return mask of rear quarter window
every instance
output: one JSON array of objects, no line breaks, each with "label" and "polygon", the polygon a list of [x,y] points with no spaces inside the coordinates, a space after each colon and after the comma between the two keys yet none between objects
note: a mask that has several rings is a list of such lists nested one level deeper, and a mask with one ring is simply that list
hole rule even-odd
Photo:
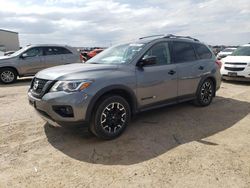
[{"label": "rear quarter window", "polygon": [[61,52],[64,54],[71,54],[73,53],[69,50],[65,48],[61,47]]},{"label": "rear quarter window", "polygon": [[64,54],[72,54],[72,52],[65,48],[61,47],[54,47],[54,50],[55,54],[59,54],[57,55]]},{"label": "rear quarter window", "polygon": [[173,42],[173,46],[174,62],[176,63],[180,63],[193,61],[197,60],[197,58],[193,47],[191,43],[185,42]]},{"label": "rear quarter window", "polygon": [[201,44],[194,44],[194,47],[198,57],[200,58],[198,59],[211,59],[212,57],[212,53],[210,51],[205,45]]}]

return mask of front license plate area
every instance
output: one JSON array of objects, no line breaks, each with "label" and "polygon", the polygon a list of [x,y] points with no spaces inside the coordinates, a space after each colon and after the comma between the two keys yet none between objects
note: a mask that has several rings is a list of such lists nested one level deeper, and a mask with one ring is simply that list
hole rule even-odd
[{"label": "front license plate area", "polygon": [[237,73],[235,72],[228,72],[228,76],[235,77],[237,76]]}]

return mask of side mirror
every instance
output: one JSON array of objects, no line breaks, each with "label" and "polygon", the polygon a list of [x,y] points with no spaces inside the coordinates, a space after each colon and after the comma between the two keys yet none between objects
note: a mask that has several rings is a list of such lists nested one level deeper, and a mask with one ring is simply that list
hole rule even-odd
[{"label": "side mirror", "polygon": [[28,57],[29,56],[25,53],[24,53],[19,57],[23,59],[24,59]]},{"label": "side mirror", "polygon": [[156,56],[146,56],[148,57],[144,57],[139,61],[138,65],[141,67],[149,65],[153,65],[156,64],[157,60]]}]

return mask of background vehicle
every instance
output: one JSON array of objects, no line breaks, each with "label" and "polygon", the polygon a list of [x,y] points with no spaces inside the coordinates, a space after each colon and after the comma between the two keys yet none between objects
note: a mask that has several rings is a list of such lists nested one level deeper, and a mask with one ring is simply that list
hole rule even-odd
[{"label": "background vehicle", "polygon": [[80,60],[78,52],[72,48],[68,46],[56,45],[31,45],[17,51],[9,56],[5,56],[0,58],[0,82],[7,84],[15,82],[17,78],[17,76],[21,77],[26,76],[32,76],[36,74],[40,70],[54,66],[75,63],[80,63]]},{"label": "background vehicle", "polygon": [[105,49],[95,49],[91,51],[87,54],[89,58],[91,58],[95,56],[104,50]]},{"label": "background vehicle", "polygon": [[12,54],[16,52],[14,51],[8,51],[4,53],[4,56],[10,56]]},{"label": "background vehicle", "polygon": [[225,48],[224,50],[220,51],[217,55],[217,59],[221,59],[224,58],[229,55],[233,53],[237,48]]},{"label": "background vehicle", "polygon": [[222,78],[228,80],[235,80],[246,81],[250,81],[250,44],[246,44],[246,45],[241,46],[234,51],[231,55],[226,57],[227,58],[222,59],[222,68],[221,70]]},{"label": "background vehicle", "polygon": [[88,52],[86,51],[82,51],[80,55],[80,60],[81,58],[82,62],[85,62],[98,54],[104,50],[105,49],[98,48],[100,49],[95,49]]},{"label": "background vehicle", "polygon": [[129,43],[115,46],[108,49],[88,61],[84,64],[60,66],[44,70],[36,74],[32,82],[28,93],[29,101],[43,118],[51,124],[64,125],[81,124],[84,122],[90,122],[89,127],[90,131],[97,136],[104,139],[112,139],[118,136],[124,131],[130,120],[131,115],[142,111],[167,105],[192,100],[199,106],[206,106],[210,104],[217,90],[220,86],[220,82],[221,78],[219,69],[220,65],[213,54],[208,47],[197,40],[190,37],[186,37],[170,35],[164,35],[152,40],[147,37],[142,38],[134,43]]},{"label": "background vehicle", "polygon": [[4,56],[4,52],[0,51],[0,56]]}]

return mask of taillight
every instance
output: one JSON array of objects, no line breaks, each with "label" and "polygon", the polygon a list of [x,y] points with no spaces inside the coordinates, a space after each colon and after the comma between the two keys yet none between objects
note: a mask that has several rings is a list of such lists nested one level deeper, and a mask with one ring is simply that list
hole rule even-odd
[{"label": "taillight", "polygon": [[83,61],[83,57],[80,53],[80,60]]},{"label": "taillight", "polygon": [[215,63],[219,66],[220,70],[222,66],[222,62],[220,60],[216,60]]}]

